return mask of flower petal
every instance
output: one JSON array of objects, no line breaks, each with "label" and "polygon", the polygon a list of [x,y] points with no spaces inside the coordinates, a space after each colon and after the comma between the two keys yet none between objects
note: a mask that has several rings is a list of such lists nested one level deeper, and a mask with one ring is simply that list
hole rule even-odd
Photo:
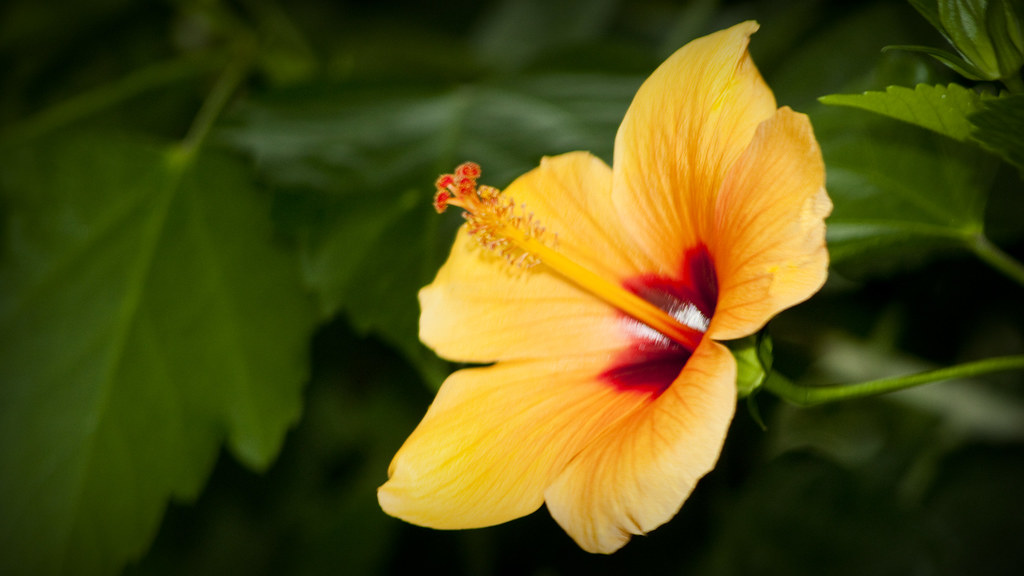
[{"label": "flower petal", "polygon": [[645,269],[651,263],[643,259],[643,253],[636,248],[635,243],[618,224],[619,215],[611,200],[612,170],[600,159],[587,152],[573,152],[551,157],[542,158],[540,166],[512,182],[503,193],[514,198],[517,204],[523,205],[556,237],[556,248],[567,257],[595,272],[609,278],[621,278],[636,274],[639,269]]},{"label": "flower petal", "polygon": [[633,534],[643,534],[663,524],[676,514],[699,479],[712,469],[719,456],[736,405],[735,362],[724,345],[705,338],[674,383],[654,402],[647,404],[620,421],[590,445],[570,464],[545,493],[548,508],[555,519],[582,548],[591,552],[611,553],[623,546]]},{"label": "flower petal", "polygon": [[613,199],[631,236],[663,269],[649,272],[664,273],[678,268],[681,251],[697,245],[701,230],[696,226],[713,210],[716,194],[730,166],[746,147],[759,123],[772,115],[776,108],[774,97],[746,51],[749,37],[759,26],[754,22],[744,22],[726,30],[694,40],[676,52],[655,71],[639,89],[619,129],[615,144]]},{"label": "flower petal", "polygon": [[[459,234],[449,258],[432,283],[420,291],[420,339],[447,359],[469,362],[491,362],[497,360],[548,357],[622,348],[625,339],[618,314],[610,307],[541,265],[525,271],[478,245],[463,229]],[[610,199],[611,171],[602,161],[587,153],[572,153],[543,159],[540,166],[514,181],[503,194],[510,195],[518,205],[524,205],[548,230],[548,234],[557,234],[557,249],[570,258],[610,278],[630,277],[638,274],[629,251],[631,243],[622,237]]]},{"label": "flower petal", "polygon": [[649,394],[619,390],[597,380],[607,361],[603,354],[561,359],[502,363],[490,367],[459,370],[448,378],[424,419],[396,455],[389,469],[389,480],[377,490],[381,507],[389,514],[419,525],[444,529],[474,528],[502,523],[533,512],[542,504],[544,491],[575,455],[597,435],[650,400]]},{"label": "flower petal", "polygon": [[715,265],[719,288],[719,300],[709,332],[716,339],[739,338],[755,332],[782,310],[809,298],[825,283],[828,265],[824,218],[831,212],[831,203],[825,191],[825,169],[822,156],[807,116],[782,107],[772,118],[761,125],[749,147],[737,161],[722,187],[707,240]]}]

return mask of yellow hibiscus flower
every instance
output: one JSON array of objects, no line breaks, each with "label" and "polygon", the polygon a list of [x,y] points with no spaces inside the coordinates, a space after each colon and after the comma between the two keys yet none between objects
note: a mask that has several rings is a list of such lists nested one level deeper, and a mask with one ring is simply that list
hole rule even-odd
[{"label": "yellow hibiscus flower", "polygon": [[823,224],[832,207],[824,188],[824,164],[807,116],[779,107],[745,49],[757,23],[746,22],[688,43],[661,65],[640,88],[618,131],[612,168],[585,151],[544,158],[539,167],[515,180],[504,192],[476,184],[479,168],[469,163],[439,180],[438,209],[454,204],[466,209],[467,220],[435,281],[421,290],[420,338],[438,354],[453,361],[491,365],[458,370],[446,380],[424,418],[396,455],[377,497],[386,513],[416,524],[447,530],[495,525],[532,513],[545,503],[556,521],[585,551],[609,553],[674,517],[700,478],[715,466],[736,406],[736,362],[722,341],[755,334],[777,313],[812,296],[825,282],[828,261]]}]

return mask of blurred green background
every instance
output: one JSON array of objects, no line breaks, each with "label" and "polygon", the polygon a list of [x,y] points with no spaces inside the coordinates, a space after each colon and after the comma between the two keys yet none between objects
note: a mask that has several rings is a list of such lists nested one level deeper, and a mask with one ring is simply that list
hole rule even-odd
[{"label": "blurred green background", "polygon": [[942,44],[942,38],[905,2],[645,0],[440,2],[9,0],[0,9],[0,501],[0,572],[12,573],[245,574],[898,574],[1024,574],[1024,380],[1019,373],[936,385],[881,398],[799,410],[762,393],[756,399],[766,430],[740,405],[720,461],[672,522],[607,558],[580,551],[544,511],[504,525],[475,531],[441,532],[411,526],[382,514],[374,496],[393,454],[418,421],[443,378],[454,368],[418,344],[416,291],[437,272],[460,220],[432,213],[433,179],[466,159],[482,164],[484,182],[501,187],[551,154],[588,149],[610,162],[615,130],[638,85],[664,58],[691,39],[749,18],[762,23],[749,49],[780,103],[811,115],[825,154],[834,202],[833,272],[822,293],[772,322],[777,368],[803,382],[846,382],[1024,351],[1022,288],[971,256],[959,232],[982,229],[1009,254],[1024,259],[1024,199],[1019,172],[976,150],[865,112],[820,105],[819,96],[958,79],[921,55],[880,49],[893,44]]}]

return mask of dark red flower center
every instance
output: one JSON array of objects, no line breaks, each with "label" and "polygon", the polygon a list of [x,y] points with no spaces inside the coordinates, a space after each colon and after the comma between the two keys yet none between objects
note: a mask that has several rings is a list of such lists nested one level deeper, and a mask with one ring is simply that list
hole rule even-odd
[{"label": "dark red flower center", "polygon": [[[678,321],[702,332],[706,330],[715,310],[718,294],[717,280],[710,255],[704,245],[686,251],[677,276],[645,275],[623,282],[624,287],[667,313]],[[646,391],[657,397],[678,377],[694,350],[663,335],[659,332],[632,318],[624,316],[623,321],[630,334],[631,345],[617,355],[609,369],[602,373],[601,378],[614,386],[625,390]]]}]

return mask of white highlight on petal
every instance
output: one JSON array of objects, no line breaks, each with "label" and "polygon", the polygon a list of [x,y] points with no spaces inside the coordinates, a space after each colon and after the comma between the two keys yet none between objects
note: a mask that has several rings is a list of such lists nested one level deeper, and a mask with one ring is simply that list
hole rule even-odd
[{"label": "white highlight on petal", "polygon": [[[701,332],[706,332],[710,324],[710,318],[705,315],[692,303],[673,299],[668,306],[659,306],[675,319],[686,326]],[[631,317],[624,319],[626,330],[630,336],[641,342],[653,344],[657,346],[666,346],[671,343],[670,339],[655,329]]]},{"label": "white highlight on petal", "polygon": [[677,320],[688,327],[698,330],[702,332],[706,332],[710,324],[710,319],[706,316],[693,304],[689,302],[681,302],[669,308],[667,312]]}]

